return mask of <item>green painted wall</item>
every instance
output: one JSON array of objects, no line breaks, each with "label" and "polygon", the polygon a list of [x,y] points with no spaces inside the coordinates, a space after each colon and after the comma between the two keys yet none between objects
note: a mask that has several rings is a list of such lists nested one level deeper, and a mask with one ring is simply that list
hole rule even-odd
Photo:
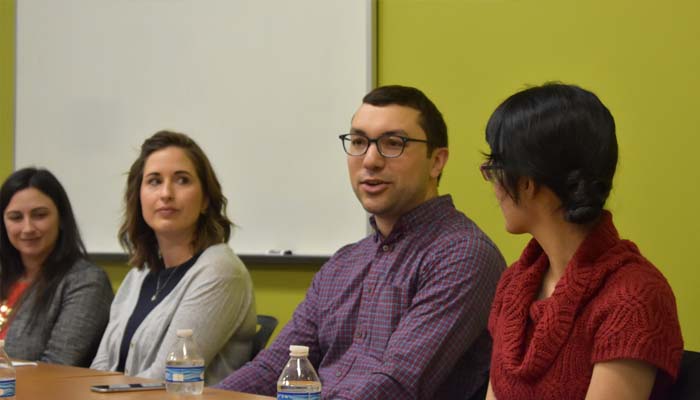
[{"label": "green painted wall", "polygon": [[692,0],[667,2],[627,0],[612,1],[600,0],[576,1],[544,0],[379,0],[379,84],[402,83],[424,88],[445,114],[450,131],[451,153],[441,190],[454,194],[457,206],[475,219],[495,240],[509,261],[516,259],[528,238],[505,233],[502,217],[489,185],[482,180],[477,169],[482,159],[478,151],[488,150],[483,135],[485,124],[491,112],[503,99],[525,85],[557,80],[579,84],[596,92],[609,107],[617,121],[620,161],[609,208],[613,211],[620,234],[635,241],[646,256],[660,268],[674,288],[687,349],[700,350],[700,321],[695,313],[700,307],[700,268],[695,260],[695,248],[700,242],[697,200],[700,196],[700,172],[695,155],[700,144],[700,100],[696,97],[700,90],[700,26],[697,22],[700,4]]},{"label": "green painted wall", "polygon": [[[480,179],[477,168],[482,159],[478,151],[487,149],[482,132],[490,112],[502,99],[523,86],[556,79],[579,84],[597,92],[616,117],[620,147],[620,163],[610,206],[622,235],[636,241],[644,253],[663,271],[676,293],[686,347],[700,351],[700,323],[692,312],[700,307],[700,272],[691,247],[700,242],[696,228],[700,223],[694,200],[700,197],[700,169],[693,164],[695,149],[699,147],[700,101],[693,96],[700,91],[700,41],[700,26],[693,21],[700,12],[700,4],[690,0],[669,3],[625,0],[614,2],[595,0],[583,2],[544,0],[378,0],[378,84],[399,83],[421,86],[445,113],[450,130],[451,156],[440,191],[454,195],[457,205],[493,237],[509,260],[515,260],[528,238],[509,235],[504,231],[502,217],[488,185]],[[276,315],[284,324],[305,293],[316,267],[249,265],[255,286],[259,313]],[[12,154],[14,0],[0,0],[0,177],[11,172]],[[116,287],[128,269],[122,265],[105,265]]]},{"label": "green painted wall", "polygon": [[13,131],[14,63],[14,35],[15,31],[14,0],[0,0],[0,180],[3,180],[11,172],[13,163]]}]

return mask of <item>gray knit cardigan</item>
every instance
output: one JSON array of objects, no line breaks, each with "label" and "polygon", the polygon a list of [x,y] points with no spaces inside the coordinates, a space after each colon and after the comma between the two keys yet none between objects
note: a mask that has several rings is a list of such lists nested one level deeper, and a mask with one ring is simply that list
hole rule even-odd
[{"label": "gray knit cardigan", "polygon": [[[177,329],[191,328],[194,332],[193,337],[206,363],[205,380],[206,385],[216,383],[249,360],[256,327],[256,314],[252,281],[244,265],[227,244],[217,244],[206,249],[169,294],[149,313],[136,330],[132,338],[126,360],[124,374],[154,379],[164,379],[166,357],[177,339],[176,334]],[[143,282],[150,270],[133,268],[126,276],[118,291],[111,308],[110,320],[91,368],[103,370],[115,370],[118,363],[120,348],[126,325],[136,305]]]}]

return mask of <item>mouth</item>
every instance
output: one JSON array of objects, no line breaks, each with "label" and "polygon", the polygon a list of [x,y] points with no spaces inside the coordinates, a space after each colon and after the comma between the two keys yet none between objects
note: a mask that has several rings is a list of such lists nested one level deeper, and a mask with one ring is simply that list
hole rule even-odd
[{"label": "mouth", "polygon": [[178,212],[179,211],[175,208],[169,207],[162,207],[157,209],[156,208],[156,213],[162,216],[170,216]]},{"label": "mouth", "polygon": [[364,179],[360,180],[360,189],[369,194],[376,194],[381,192],[387,189],[391,182],[380,179],[376,179],[372,178],[373,179]]}]

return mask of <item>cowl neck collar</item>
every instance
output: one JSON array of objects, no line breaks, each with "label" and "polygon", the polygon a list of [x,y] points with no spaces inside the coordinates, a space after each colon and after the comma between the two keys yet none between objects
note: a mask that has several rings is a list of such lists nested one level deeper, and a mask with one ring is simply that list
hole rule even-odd
[{"label": "cowl neck collar", "polygon": [[566,343],[573,325],[581,310],[606,282],[607,277],[624,264],[631,254],[639,254],[635,245],[630,242],[621,240],[612,221],[612,215],[605,210],[598,223],[589,233],[568,263],[564,274],[557,284],[551,296],[547,299],[537,300],[543,277],[549,265],[548,257],[535,239],[531,240],[523,252],[520,258],[513,266],[512,276],[519,276],[504,292],[503,303],[509,306],[502,309],[503,329],[501,333],[503,337],[503,365],[508,371],[525,379],[535,379],[543,375]]}]

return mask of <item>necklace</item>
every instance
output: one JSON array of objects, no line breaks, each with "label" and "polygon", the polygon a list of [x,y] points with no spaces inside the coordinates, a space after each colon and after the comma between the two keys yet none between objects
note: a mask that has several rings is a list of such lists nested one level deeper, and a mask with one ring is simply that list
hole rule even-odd
[{"label": "necklace", "polygon": [[161,290],[165,288],[173,275],[174,275],[176,271],[175,270],[171,271],[165,281],[161,288],[160,279],[160,272],[157,278],[157,283],[156,290],[152,297],[151,296],[151,301],[155,301],[157,298]]}]

